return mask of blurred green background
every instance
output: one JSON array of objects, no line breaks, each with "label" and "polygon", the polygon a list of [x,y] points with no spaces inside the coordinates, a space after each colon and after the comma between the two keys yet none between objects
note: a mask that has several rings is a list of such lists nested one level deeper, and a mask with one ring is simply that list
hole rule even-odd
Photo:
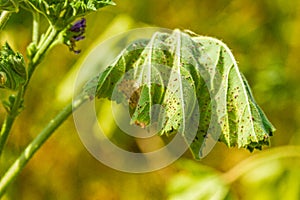
[{"label": "blurred green background", "polygon": [[[300,103],[300,81],[299,77],[300,71],[300,1],[268,0],[255,1],[247,0],[218,0],[214,1],[204,0],[191,0],[187,1],[171,0],[116,0],[117,5],[105,8],[88,16],[86,39],[79,44],[83,52],[79,55],[72,54],[66,46],[58,45],[50,51],[35,73],[26,96],[26,108],[16,122],[1,160],[0,170],[1,175],[14,159],[56,113],[66,104],[67,96],[66,91],[72,92],[72,83],[76,69],[71,67],[81,62],[97,40],[103,40],[123,31],[137,27],[155,26],[173,29],[189,29],[198,34],[212,36],[222,40],[231,48],[239,64],[240,69],[247,78],[257,101],[277,129],[271,140],[273,148],[286,145],[300,145],[299,127]],[[246,149],[228,148],[219,142],[210,154],[200,162],[194,161],[188,152],[172,165],[158,171],[144,174],[132,174],[120,172],[106,167],[89,154],[79,139],[72,118],[69,118],[56,132],[33,158],[22,173],[10,187],[4,199],[71,199],[211,199],[218,190],[225,199],[300,199],[300,162],[298,158],[279,159],[263,162],[249,171],[230,185],[229,194],[227,185],[216,177],[221,172],[226,172],[238,163],[259,152],[249,153]],[[22,11],[12,17],[5,28],[0,34],[0,43],[7,41],[16,49],[25,54],[25,50],[31,39],[31,14]],[[0,111],[0,124],[4,120],[5,112],[1,106]],[[6,98],[7,93],[1,90],[0,99]]]}]

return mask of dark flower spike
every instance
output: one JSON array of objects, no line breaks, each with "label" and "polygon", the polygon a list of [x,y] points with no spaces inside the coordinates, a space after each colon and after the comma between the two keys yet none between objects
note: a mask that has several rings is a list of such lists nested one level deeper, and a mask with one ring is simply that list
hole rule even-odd
[{"label": "dark flower spike", "polygon": [[84,31],[84,30],[86,26],[86,20],[87,19],[83,18],[82,19],[76,22],[70,29],[70,31],[75,32],[79,32]]},{"label": "dark flower spike", "polygon": [[74,53],[77,54],[81,53],[81,50],[73,50]]},{"label": "dark flower spike", "polygon": [[73,24],[66,32],[64,36],[64,43],[69,47],[70,51],[72,51],[76,54],[78,54],[82,51],[80,50],[76,50],[76,42],[77,42],[84,39],[86,37],[83,35],[85,32],[86,24],[86,20],[87,19],[83,18]]},{"label": "dark flower spike", "polygon": [[82,36],[78,36],[74,38],[75,41],[79,41],[84,39],[86,37],[84,36],[80,35]]}]

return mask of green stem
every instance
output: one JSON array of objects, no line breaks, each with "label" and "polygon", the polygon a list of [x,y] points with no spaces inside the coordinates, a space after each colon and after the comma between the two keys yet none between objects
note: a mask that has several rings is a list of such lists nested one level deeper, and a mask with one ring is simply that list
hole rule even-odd
[{"label": "green stem", "polygon": [[0,182],[0,198],[2,197],[5,192],[6,189],[9,185],[18,175],[26,165],[28,162],[36,152],[45,142],[60,125],[71,115],[73,110],[75,110],[81,106],[84,102],[90,98],[87,96],[80,96],[79,98],[65,107],[55,118],[51,120],[48,124],[39,134],[26,148],[22,153],[15,161],[11,166],[6,172],[2,178]]},{"label": "green stem", "polygon": [[31,77],[37,65],[40,63],[41,59],[50,47],[55,40],[59,33],[60,32],[55,29],[57,28],[52,27],[51,31],[49,35],[44,42],[43,42],[38,50],[32,60],[29,64],[28,69],[28,79],[30,80]]},{"label": "green stem", "polygon": [[0,156],[2,152],[7,139],[16,117],[18,116],[20,109],[22,106],[23,99],[26,91],[27,86],[36,67],[40,62],[42,59],[44,55],[50,47],[53,42],[54,42],[56,38],[59,33],[53,26],[48,37],[43,42],[31,61],[29,62],[28,69],[28,78],[26,84],[22,87],[20,89],[17,94],[17,96],[11,111],[7,116],[1,128],[0,137]]},{"label": "green stem", "polygon": [[0,137],[0,157],[2,154],[2,152],[4,148],[5,143],[8,137],[9,133],[16,118],[20,111],[20,106],[22,105],[22,101],[23,97],[24,89],[22,86],[18,91],[16,99],[10,113],[9,112],[7,116],[5,119],[3,124],[1,128]]},{"label": "green stem", "polygon": [[46,33],[42,35],[40,39],[38,46],[37,44],[37,49],[41,49],[40,48],[42,45],[42,43],[43,45],[46,39],[46,37],[47,39],[50,34],[52,29],[52,28],[53,27],[49,26],[46,32],[44,32]]},{"label": "green stem", "polygon": [[3,29],[6,23],[11,15],[11,12],[5,11],[3,11],[0,16],[0,31]]},{"label": "green stem", "polygon": [[298,146],[284,146],[282,147],[278,147],[266,150],[265,151],[250,157],[244,160],[238,164],[222,175],[223,181],[224,179],[226,183],[230,184],[234,182],[248,172],[258,167],[259,166],[272,161],[275,160],[286,158],[295,157],[300,157],[300,147]]},{"label": "green stem", "polygon": [[12,116],[8,115],[5,119],[3,124],[2,125],[1,131],[0,134],[0,155],[2,155],[2,152],[6,141],[9,134],[11,128],[14,121],[14,118]]},{"label": "green stem", "polygon": [[35,45],[37,45],[39,38],[39,29],[40,17],[39,13],[34,13],[33,11],[33,27],[32,40]]}]

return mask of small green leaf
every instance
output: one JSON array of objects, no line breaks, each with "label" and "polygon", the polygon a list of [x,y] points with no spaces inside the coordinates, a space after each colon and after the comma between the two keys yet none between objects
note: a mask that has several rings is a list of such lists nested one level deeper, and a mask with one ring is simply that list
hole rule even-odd
[{"label": "small green leaf", "polygon": [[[145,128],[157,120],[160,128],[159,134],[165,134],[182,133],[196,159],[203,157],[214,145],[216,141],[221,141],[230,147],[234,146],[250,149],[261,149],[263,145],[269,145],[269,138],[275,130],[255,101],[247,81],[239,70],[236,62],[229,48],[222,42],[214,38],[190,35],[175,29],[171,34],[157,32],[148,40],[139,40],[128,46],[120,55],[116,61],[85,86],[84,91],[93,97],[106,98],[122,103],[129,104],[129,112],[131,116],[131,122]],[[152,108],[155,104],[160,106],[159,115],[154,119]],[[193,136],[193,127],[197,130]]]},{"label": "small green leaf", "polygon": [[19,2],[23,1],[21,0],[0,0],[0,11],[4,11],[5,9],[5,11],[18,12],[19,8]]},{"label": "small green leaf", "polygon": [[38,12],[43,14],[49,21],[53,25],[59,30],[61,30],[64,28],[77,18],[82,17],[103,7],[110,5],[115,5],[113,1],[109,0],[68,0],[70,1],[64,0],[65,1],[59,0],[46,1],[42,0],[29,0],[24,2],[23,0],[22,5],[28,9],[34,12],[38,11]]},{"label": "small green leaf", "polygon": [[4,88],[14,90],[18,89],[20,86],[24,85],[27,79],[27,74],[23,57],[20,53],[15,53],[7,43],[1,48],[0,53],[0,88]]},{"label": "small green leaf", "polygon": [[[16,96],[14,95],[10,95],[8,99],[9,100],[6,100],[2,101],[2,103],[4,107],[7,112],[7,113],[11,113],[14,105],[15,104]],[[20,108],[19,106],[18,109],[13,112],[16,112],[12,114],[17,114],[21,112],[24,108],[23,100],[21,100],[20,104]]]}]

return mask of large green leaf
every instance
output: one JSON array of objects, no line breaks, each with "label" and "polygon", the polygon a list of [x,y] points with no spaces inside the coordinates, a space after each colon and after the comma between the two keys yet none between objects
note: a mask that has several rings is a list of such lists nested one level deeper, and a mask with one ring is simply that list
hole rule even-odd
[{"label": "large green leaf", "polygon": [[[222,42],[213,38],[192,35],[175,29],[172,33],[155,33],[151,39],[138,40],[123,50],[115,62],[86,85],[84,90],[90,95],[100,98],[107,98],[128,105],[132,123],[136,124],[142,127],[148,127],[157,121],[159,125],[159,134],[171,134],[180,132],[186,140],[195,158],[199,159],[207,154],[218,140],[224,142],[228,147],[236,146],[246,148],[250,150],[261,149],[263,145],[269,145],[269,138],[275,130],[253,98],[250,88],[246,80],[239,70],[236,62],[229,48]],[[155,105],[160,105],[159,109],[155,109]]]}]

